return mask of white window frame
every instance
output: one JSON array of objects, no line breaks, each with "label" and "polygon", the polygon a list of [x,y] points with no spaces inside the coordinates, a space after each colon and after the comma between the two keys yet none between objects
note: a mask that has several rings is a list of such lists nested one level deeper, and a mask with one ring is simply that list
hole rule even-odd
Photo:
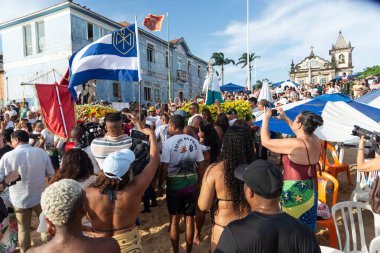
[{"label": "white window frame", "polygon": [[[45,34],[45,28],[44,21],[39,21],[35,23],[36,33],[36,41],[37,53],[41,53],[46,51],[46,47]],[[42,24],[43,26],[43,36],[44,37],[40,38],[39,33],[39,26],[37,25]],[[40,43],[41,39],[43,42],[43,47],[41,50],[40,46]]]},{"label": "white window frame", "polygon": [[[33,51],[32,34],[32,28],[30,24],[22,27],[23,38],[24,56],[28,56],[33,55]],[[30,30],[30,45],[27,45],[27,36],[26,32],[28,27]],[[28,52],[28,47],[30,50],[29,54]]]}]

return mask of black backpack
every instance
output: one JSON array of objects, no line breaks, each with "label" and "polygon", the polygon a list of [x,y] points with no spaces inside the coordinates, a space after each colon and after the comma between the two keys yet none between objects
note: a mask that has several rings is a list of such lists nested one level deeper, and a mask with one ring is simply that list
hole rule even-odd
[{"label": "black backpack", "polygon": [[131,165],[131,169],[134,177],[140,174],[150,161],[150,148],[148,144],[144,143],[140,140],[136,139],[132,139],[132,145],[129,149],[133,151],[135,155],[135,160]]}]

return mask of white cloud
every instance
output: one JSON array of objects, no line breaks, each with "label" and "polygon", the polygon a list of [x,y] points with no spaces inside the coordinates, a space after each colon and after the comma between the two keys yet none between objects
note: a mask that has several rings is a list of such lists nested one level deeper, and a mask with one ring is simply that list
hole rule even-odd
[{"label": "white cloud", "polygon": [[[308,0],[288,1],[283,0],[279,1],[267,1],[268,5],[259,17],[253,17],[250,23],[250,51],[262,56],[257,62],[257,79],[268,78],[273,81],[278,81],[288,79],[288,73],[292,58],[296,64],[310,53],[310,46],[314,46],[315,54],[330,61],[328,51],[336,41],[340,29],[347,42],[351,41],[354,48],[353,59],[354,71],[360,71],[365,67],[379,64],[380,53],[378,40],[376,36],[380,30],[380,21],[379,8],[368,2],[362,1],[332,1],[324,0],[320,1]],[[246,49],[246,21],[232,22],[224,29],[214,34],[222,44],[219,45],[219,50],[225,53],[226,57],[237,59]],[[246,71],[234,66],[226,66],[226,73],[225,78],[226,82],[245,83],[246,77]]]}]

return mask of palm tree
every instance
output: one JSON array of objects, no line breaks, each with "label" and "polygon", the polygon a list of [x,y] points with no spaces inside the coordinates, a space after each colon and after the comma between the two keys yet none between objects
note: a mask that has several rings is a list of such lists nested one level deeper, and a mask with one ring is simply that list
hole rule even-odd
[{"label": "palm tree", "polygon": [[231,59],[225,58],[224,57],[224,53],[220,52],[214,52],[211,57],[211,58],[215,60],[215,63],[213,65],[221,66],[222,86],[223,84],[224,86],[224,65],[227,65],[231,63],[235,65],[235,61]]},{"label": "palm tree", "polygon": [[[251,73],[252,67],[251,62],[252,62],[256,59],[260,59],[261,57],[257,55],[254,54],[256,53],[251,53],[249,56],[249,80],[253,80],[251,78]],[[239,60],[236,64],[237,65],[242,64],[242,67],[240,68],[243,68],[247,66],[247,53],[243,53]]]}]

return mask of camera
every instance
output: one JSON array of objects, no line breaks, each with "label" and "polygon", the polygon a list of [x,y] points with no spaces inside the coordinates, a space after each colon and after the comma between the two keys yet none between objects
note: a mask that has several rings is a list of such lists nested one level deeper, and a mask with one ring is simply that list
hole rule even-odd
[{"label": "camera", "polygon": [[354,125],[354,130],[352,130],[352,135],[355,136],[364,136],[364,139],[368,140],[372,142],[380,142],[380,133],[378,132],[373,131],[373,132],[366,129],[360,127],[356,125]]},{"label": "camera", "polygon": [[91,122],[88,123],[79,125],[86,131],[82,137],[82,140],[81,140],[83,147],[86,147],[90,145],[92,141],[96,138],[103,137],[104,135],[105,125],[103,124]]},{"label": "camera", "polygon": [[273,116],[277,116],[277,112],[278,114],[277,109],[271,109],[272,114],[272,118]]},{"label": "camera", "polygon": [[34,140],[38,139],[41,135],[42,134],[29,134],[29,137],[32,139],[36,139]]}]

